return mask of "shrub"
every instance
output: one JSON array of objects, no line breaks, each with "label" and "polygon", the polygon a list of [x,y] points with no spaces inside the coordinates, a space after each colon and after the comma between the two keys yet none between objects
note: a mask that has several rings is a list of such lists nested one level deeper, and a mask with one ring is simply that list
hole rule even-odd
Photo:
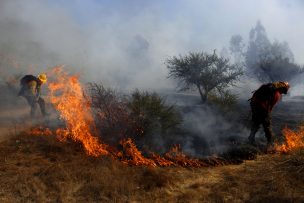
[{"label": "shrub", "polygon": [[171,131],[175,129],[181,122],[181,117],[173,105],[166,105],[163,98],[158,95],[159,94],[154,93],[142,92],[135,90],[132,94],[127,106],[129,108],[134,125],[136,128],[135,134],[139,136],[145,136],[154,132],[158,131],[162,134],[167,134]]},{"label": "shrub", "polygon": [[125,98],[110,88],[106,89],[102,84],[90,83],[89,86],[89,90],[91,98],[92,107],[95,114],[95,121],[97,129],[102,137],[106,142],[113,143],[118,143],[119,139],[123,138],[128,132],[131,125],[130,114],[127,109],[126,102]]},{"label": "shrub", "polygon": [[160,147],[155,141],[160,138],[164,142],[168,136],[177,130],[182,120],[180,115],[176,109],[175,106],[166,104],[164,99],[155,93],[143,92],[136,90],[128,97],[120,94],[111,89],[106,89],[102,84],[90,83],[89,88],[93,110],[95,114],[95,119],[97,130],[105,141],[111,144],[117,144],[120,139],[129,137],[133,138],[138,146],[141,148],[145,145],[148,149]]}]

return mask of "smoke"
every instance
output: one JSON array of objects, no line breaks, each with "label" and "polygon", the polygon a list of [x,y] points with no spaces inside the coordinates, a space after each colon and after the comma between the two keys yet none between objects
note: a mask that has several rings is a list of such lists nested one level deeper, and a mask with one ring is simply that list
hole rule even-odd
[{"label": "smoke", "polygon": [[[0,70],[2,83],[11,75],[30,73],[37,74],[59,64],[66,64],[72,72],[80,73],[81,77],[85,82],[100,81],[105,85],[123,90],[131,90],[135,88],[160,91],[175,91],[175,81],[167,79],[167,70],[164,62],[168,57],[186,54],[190,51],[206,51],[211,52],[215,49],[220,50],[228,45],[231,36],[235,34],[246,36],[259,19],[266,28],[270,40],[278,39],[288,42],[297,62],[304,63],[304,43],[299,43],[304,35],[304,30],[302,20],[304,16],[304,3],[300,0],[292,0],[287,2],[282,0],[250,0],[246,1],[240,0],[233,1],[217,0],[190,0],[186,2],[181,0],[169,0],[143,1],[139,0],[123,1],[112,1],[108,0],[94,1],[85,1],[77,0],[68,2],[63,0],[48,0],[44,1],[36,0],[1,0],[0,5]],[[220,139],[217,137],[232,128],[231,124],[209,109],[197,110],[185,113],[185,125],[200,137],[216,142]],[[249,99],[252,93],[259,85],[253,78],[244,78],[233,89],[241,99]],[[189,152],[193,149],[192,145],[196,138],[192,137],[188,140]],[[188,97],[182,101],[184,105],[193,105]]]},{"label": "smoke", "polygon": [[[21,68],[28,72],[40,72],[48,67],[60,64],[68,64],[74,72],[80,72],[87,81],[102,81],[107,85],[121,88],[164,89],[162,88],[174,89],[174,83],[166,79],[167,71],[164,62],[167,57],[186,53],[190,51],[211,51],[215,49],[220,49],[229,42],[229,38],[234,34],[248,35],[248,32],[259,18],[264,24],[271,38],[278,38],[288,41],[291,48],[295,53],[295,58],[300,62],[304,61],[301,57],[304,49],[299,40],[304,33],[301,20],[303,16],[303,2],[294,0],[287,3],[281,0],[261,1],[200,1],[192,0],[187,2],[181,1],[156,1],[150,2],[135,0],[126,2],[122,1],[75,1],[68,3],[62,0],[50,1],[40,1],[36,0],[24,1],[19,0],[13,1],[5,0],[0,2],[0,40],[1,54],[16,58]],[[10,68],[11,64],[4,68]]]}]

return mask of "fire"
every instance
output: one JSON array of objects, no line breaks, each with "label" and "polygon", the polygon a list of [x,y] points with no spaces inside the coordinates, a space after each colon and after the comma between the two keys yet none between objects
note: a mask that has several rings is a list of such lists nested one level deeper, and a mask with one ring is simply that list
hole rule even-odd
[{"label": "fire", "polygon": [[[131,138],[121,140],[122,151],[119,151],[115,148],[101,142],[96,136],[94,121],[91,110],[91,104],[85,94],[77,75],[70,76],[62,70],[63,66],[60,66],[55,68],[48,74],[50,78],[54,78],[54,80],[48,84],[50,101],[54,106],[56,110],[60,113],[60,118],[65,121],[65,128],[59,128],[53,131],[47,128],[41,128],[32,129],[30,133],[32,135],[55,135],[61,140],[71,139],[82,144],[84,147],[88,155],[97,157],[99,156],[106,155],[119,160],[129,165],[142,165],[152,167],[159,166],[163,167],[172,166],[195,167],[201,167],[213,165],[222,165],[226,163],[225,160],[216,157],[209,159],[197,159],[186,156],[182,151],[179,145],[174,146],[171,150],[162,156],[158,154],[151,152],[144,156]],[[285,144],[276,144],[275,148],[277,152],[286,153],[304,147],[304,126],[295,131],[286,128],[282,131],[285,137]]]},{"label": "fire", "polygon": [[50,102],[54,105],[55,109],[60,113],[60,118],[65,121],[65,128],[60,128],[53,130],[46,128],[39,127],[31,130],[28,134],[35,135],[56,135],[59,140],[71,139],[82,144],[84,147],[88,155],[97,157],[99,156],[106,155],[119,160],[128,165],[140,165],[152,167],[160,166],[165,167],[170,166],[197,167],[208,166],[209,160],[192,159],[186,156],[181,150],[180,146],[176,145],[168,152],[161,156],[155,153],[149,153],[146,158],[137,147],[134,141],[130,138],[121,140],[122,151],[118,151],[117,149],[103,143],[94,135],[94,131],[95,127],[90,103],[86,96],[77,76],[70,76],[63,71],[63,66],[58,66],[51,71],[48,76],[55,79],[48,84]]},{"label": "fire", "polygon": [[149,158],[144,157],[140,151],[137,148],[134,142],[129,138],[130,139],[123,140],[119,143],[122,145],[124,151],[121,155],[122,162],[131,165],[143,165],[153,167],[158,166],[165,167],[172,166],[195,167],[199,167],[208,166],[208,165],[205,160],[193,159],[186,156],[181,150],[180,146],[178,145],[172,147],[170,151],[166,153],[163,157],[155,153],[151,153]]},{"label": "fire", "polygon": [[180,145],[176,145],[172,147],[170,151],[165,154],[165,158],[170,160],[174,162],[177,165],[187,167],[185,166],[198,167],[207,166],[207,164],[202,160],[191,158],[187,157],[182,151]]},{"label": "fire", "polygon": [[82,143],[88,154],[94,156],[98,156],[108,154],[107,145],[100,143],[97,138],[92,135],[91,130],[93,123],[93,117],[90,110],[90,106],[88,100],[85,98],[84,93],[77,76],[69,76],[63,71],[62,67],[57,67],[51,72],[51,76],[56,80],[50,83],[49,83],[48,87],[50,91],[50,101],[60,113],[60,117],[65,121],[66,125],[66,129],[57,129],[55,134],[63,139],[70,138],[78,142]]},{"label": "fire", "polygon": [[137,148],[134,142],[129,138],[130,139],[122,140],[120,143],[122,146],[124,150],[124,156],[126,159],[122,162],[132,165],[143,165],[155,167],[156,165],[156,163],[152,160],[144,157],[140,151]]},{"label": "fire", "polygon": [[285,138],[285,143],[280,145],[278,144],[276,144],[275,148],[277,152],[285,153],[299,149],[304,147],[304,126],[302,126],[296,131],[294,131],[288,128],[284,128],[283,131],[282,131]]}]

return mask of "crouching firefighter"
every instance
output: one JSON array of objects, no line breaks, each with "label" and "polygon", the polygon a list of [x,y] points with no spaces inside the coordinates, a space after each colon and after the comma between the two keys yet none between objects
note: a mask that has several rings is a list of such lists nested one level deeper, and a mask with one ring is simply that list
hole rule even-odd
[{"label": "crouching firefighter", "polygon": [[40,107],[41,112],[44,117],[48,115],[46,111],[45,103],[44,99],[40,96],[41,89],[41,85],[47,82],[47,78],[46,74],[41,74],[36,77],[32,75],[26,75],[20,80],[20,84],[21,88],[18,94],[18,96],[20,96],[24,97],[27,101],[31,108],[30,114],[32,118],[34,118],[36,113],[37,105],[37,103]]},{"label": "crouching firefighter", "polygon": [[287,94],[290,86],[289,86],[288,82],[276,82],[272,83],[264,84],[254,92],[250,100],[249,98],[252,114],[252,123],[250,135],[248,138],[250,143],[254,145],[255,143],[255,135],[259,128],[262,123],[265,135],[267,139],[267,144],[268,146],[273,144],[273,134],[271,124],[271,112],[274,106],[281,98],[283,94]]}]

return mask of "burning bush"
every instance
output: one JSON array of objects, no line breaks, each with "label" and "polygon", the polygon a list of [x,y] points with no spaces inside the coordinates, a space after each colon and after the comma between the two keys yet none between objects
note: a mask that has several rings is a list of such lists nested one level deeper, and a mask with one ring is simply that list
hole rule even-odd
[{"label": "burning bush", "polygon": [[96,126],[99,132],[104,138],[106,142],[113,144],[117,143],[123,138],[127,135],[130,130],[131,122],[128,110],[127,111],[126,99],[110,88],[106,89],[102,84],[90,83],[89,86],[89,90],[91,98],[92,106],[95,112],[95,120]]},{"label": "burning bush", "polygon": [[[48,83],[50,101],[54,107],[60,114],[60,119],[65,122],[65,127],[50,130],[43,128],[36,132],[32,130],[29,134],[44,135],[55,135],[61,140],[66,140],[70,139],[81,144],[85,149],[88,155],[96,157],[104,155],[117,159],[124,163],[132,165],[157,166],[171,166],[200,167],[213,165],[220,165],[230,162],[222,158],[216,157],[209,159],[202,159],[192,158],[183,153],[182,149],[178,144],[170,150],[168,149],[178,141],[177,137],[170,142],[172,135],[179,134],[174,131],[178,130],[182,119],[174,106],[166,104],[163,98],[155,93],[141,92],[137,90],[132,93],[129,97],[120,95],[110,89],[105,89],[102,85],[94,84],[90,84],[90,89],[91,97],[88,97],[76,75],[70,76],[62,70],[62,66],[53,68],[55,69],[51,73],[55,80]],[[116,141],[109,144],[109,140]]]},{"label": "burning bush", "polygon": [[55,109],[60,112],[60,118],[65,121],[66,125],[65,128],[60,128],[56,129],[56,134],[61,140],[70,139],[82,143],[88,154],[94,156],[98,156],[108,154],[108,152],[106,149],[108,146],[102,143],[98,139],[92,132],[94,121],[91,111],[90,105],[87,99],[83,93],[83,89],[81,85],[78,80],[78,76],[70,76],[62,70],[63,66],[59,66],[54,68],[50,74],[56,79],[48,84],[50,98],[50,102],[54,105]]}]

